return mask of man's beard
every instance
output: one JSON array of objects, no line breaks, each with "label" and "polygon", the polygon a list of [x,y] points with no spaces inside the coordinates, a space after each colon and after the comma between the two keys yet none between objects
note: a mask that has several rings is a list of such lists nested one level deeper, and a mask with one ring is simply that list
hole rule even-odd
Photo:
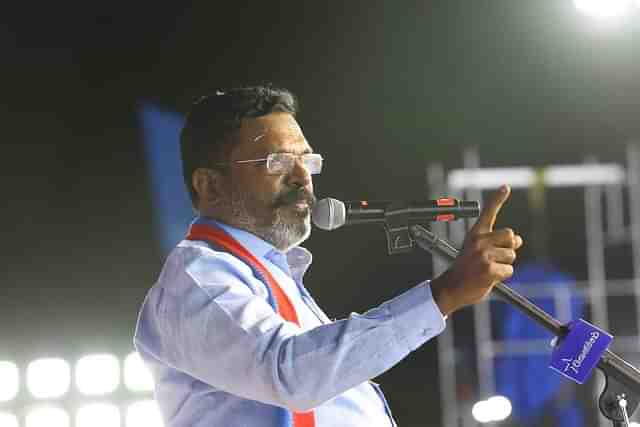
[{"label": "man's beard", "polygon": [[[230,209],[230,216],[229,221],[232,225],[250,232],[270,243],[280,251],[285,252],[291,248],[298,245],[309,237],[311,231],[310,216],[310,210],[316,200],[315,196],[303,190],[292,190],[279,196],[274,200],[269,208],[261,208],[270,210],[270,216],[251,213],[250,202],[247,197],[247,193],[232,189],[230,198],[227,202]],[[296,203],[302,201],[308,203],[308,208],[301,211],[295,207]]]}]

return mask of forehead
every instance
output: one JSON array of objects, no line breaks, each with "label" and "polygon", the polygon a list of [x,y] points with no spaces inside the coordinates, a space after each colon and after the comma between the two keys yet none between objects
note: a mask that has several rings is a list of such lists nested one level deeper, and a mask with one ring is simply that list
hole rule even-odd
[{"label": "forehead", "polygon": [[237,159],[247,155],[261,155],[273,152],[286,152],[299,153],[311,151],[311,149],[298,123],[292,115],[288,113],[277,112],[251,119],[244,119],[238,133],[239,138],[239,142],[234,149],[234,153],[233,157]]}]

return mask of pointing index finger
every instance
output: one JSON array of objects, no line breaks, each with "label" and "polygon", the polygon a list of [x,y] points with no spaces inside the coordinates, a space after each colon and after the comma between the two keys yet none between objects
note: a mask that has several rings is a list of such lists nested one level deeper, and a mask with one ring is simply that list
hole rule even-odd
[{"label": "pointing index finger", "polygon": [[484,232],[492,232],[498,214],[505,201],[507,200],[510,194],[511,190],[508,185],[503,185],[494,195],[491,200],[483,209],[476,223],[473,227],[473,231],[485,233]]}]

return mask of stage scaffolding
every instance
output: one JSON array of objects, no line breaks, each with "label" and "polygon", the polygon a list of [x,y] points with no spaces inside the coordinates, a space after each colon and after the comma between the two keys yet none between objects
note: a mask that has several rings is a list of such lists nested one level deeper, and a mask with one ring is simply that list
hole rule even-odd
[{"label": "stage scaffolding", "polygon": [[[577,291],[590,308],[591,316],[586,319],[615,335],[612,349],[636,365],[640,360],[640,342],[637,335],[622,336],[609,329],[610,312],[616,308],[608,305],[607,297],[626,296],[635,299],[635,312],[629,313],[629,322],[635,322],[635,331],[640,331],[640,144],[628,144],[625,164],[599,163],[592,157],[584,159],[584,163],[571,165],[551,165],[541,168],[516,167],[512,168],[482,168],[477,149],[466,149],[463,156],[463,169],[447,171],[439,164],[430,164],[427,168],[427,184],[430,199],[446,195],[468,200],[482,200],[483,191],[497,189],[502,182],[510,184],[514,192],[541,184],[546,188],[570,187],[584,192],[584,210],[586,241],[586,281],[576,284]],[[443,427],[464,427],[477,425],[471,414],[471,404],[495,395],[495,376],[494,357],[501,356],[532,354],[551,353],[550,343],[539,340],[525,340],[497,341],[493,339],[489,302],[483,302],[472,307],[477,383],[473,399],[461,399],[458,392],[459,379],[456,374],[456,350],[454,345],[455,315],[448,319],[448,326],[438,339],[438,351]],[[632,277],[621,281],[608,278],[605,262],[605,249],[613,245],[628,245],[632,266]],[[434,223],[431,230],[460,247],[467,229],[472,225],[471,221],[457,221],[449,223]],[[570,320],[571,297],[576,295],[563,288],[548,291],[545,296],[553,298],[558,319],[564,323]],[[602,377],[599,372],[592,375],[597,378],[593,393],[594,401],[603,388]],[[594,415],[585,418],[598,419],[596,425],[604,427],[611,424],[594,408]],[[443,271],[447,266],[433,257],[434,276]],[[556,207],[569,214],[574,207]],[[544,296],[540,294],[525,293],[530,298]],[[548,375],[558,375],[549,369]],[[540,327],[532,322],[531,328]],[[625,210],[629,215],[625,221]]]}]

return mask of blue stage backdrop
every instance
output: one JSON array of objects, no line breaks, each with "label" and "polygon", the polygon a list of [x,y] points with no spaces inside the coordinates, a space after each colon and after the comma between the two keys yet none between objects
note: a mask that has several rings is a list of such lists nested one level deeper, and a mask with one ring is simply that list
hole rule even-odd
[{"label": "blue stage backdrop", "polygon": [[144,103],[138,107],[146,156],[154,210],[154,222],[157,237],[163,253],[167,254],[176,243],[183,239],[190,222],[193,218],[194,214],[183,180],[180,159],[179,134],[184,122],[184,117],[177,113],[164,110],[152,104]]},{"label": "blue stage backdrop", "polygon": [[[548,353],[516,356],[500,356],[495,359],[497,392],[509,398],[513,405],[513,416],[522,424],[528,426],[541,425],[540,414],[548,414],[564,427],[583,427],[584,421],[581,406],[572,395],[568,398],[560,396],[562,383],[569,382],[548,367],[551,360],[551,347]],[[534,287],[538,290],[564,289],[570,295],[571,319],[577,319],[581,317],[584,307],[584,302],[581,297],[576,296],[575,287],[575,278],[546,262],[529,262],[518,265],[509,284],[514,290],[525,293],[528,287]],[[494,324],[499,325],[496,338],[503,340],[516,339],[520,340],[533,339],[542,339],[550,342],[553,337],[551,333],[534,323],[517,309],[502,303],[496,305],[493,311]],[[557,315],[553,297],[539,297],[530,299],[547,312],[553,315]]]}]

